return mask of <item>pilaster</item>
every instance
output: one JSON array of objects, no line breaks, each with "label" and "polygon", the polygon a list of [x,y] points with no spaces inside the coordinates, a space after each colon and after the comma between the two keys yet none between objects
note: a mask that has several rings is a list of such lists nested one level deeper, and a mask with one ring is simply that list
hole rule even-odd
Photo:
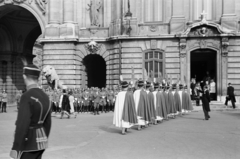
[{"label": "pilaster", "polygon": [[227,86],[228,80],[227,82],[228,76],[227,72],[228,66],[228,53],[229,39],[227,37],[223,37],[222,40],[221,46],[222,54],[221,52],[222,57],[221,55],[222,59],[222,95],[228,94],[227,93]]},{"label": "pilaster", "polygon": [[187,62],[186,57],[187,53],[186,46],[187,44],[186,39],[180,39],[179,47],[180,51],[179,53],[180,63],[180,74],[181,84],[186,84],[187,81],[186,80],[187,75],[186,72],[187,71],[186,64],[186,60]]},{"label": "pilaster", "polygon": [[175,34],[180,32],[184,30],[185,28],[185,24],[184,7],[184,0],[172,0],[172,16],[170,22],[170,32],[171,34]]},{"label": "pilaster", "polygon": [[59,26],[61,19],[60,21],[61,17],[61,4],[62,0],[49,0],[48,13],[48,19],[49,19],[47,27],[46,25],[45,34],[45,38],[58,38],[59,36]]},{"label": "pilaster", "polygon": [[237,30],[237,26],[238,22],[237,21],[237,17],[235,13],[235,0],[223,0],[223,4],[222,7],[223,11],[221,19],[221,24],[222,26],[231,30],[235,30],[235,31]]}]

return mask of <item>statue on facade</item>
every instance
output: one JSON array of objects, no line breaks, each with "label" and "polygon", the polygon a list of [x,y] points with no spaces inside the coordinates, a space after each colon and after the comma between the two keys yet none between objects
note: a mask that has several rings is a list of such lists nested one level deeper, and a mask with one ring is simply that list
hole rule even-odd
[{"label": "statue on facade", "polygon": [[91,26],[96,26],[100,27],[100,21],[99,17],[102,6],[102,3],[99,1],[97,4],[92,1],[94,0],[91,0],[89,5],[88,3],[87,5],[88,5],[87,11],[89,11],[89,15]]},{"label": "statue on facade", "polygon": [[55,68],[49,65],[47,65],[43,68],[42,72],[44,76],[45,76],[49,86],[53,89],[58,89],[58,88],[62,89],[66,89],[66,88],[60,80],[56,71]]}]

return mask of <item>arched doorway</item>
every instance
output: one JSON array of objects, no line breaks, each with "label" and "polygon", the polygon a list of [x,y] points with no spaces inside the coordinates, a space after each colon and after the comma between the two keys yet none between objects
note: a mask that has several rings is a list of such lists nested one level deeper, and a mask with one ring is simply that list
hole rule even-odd
[{"label": "arched doorway", "polygon": [[[214,80],[215,83],[217,83],[217,52],[213,50],[209,49],[198,49],[191,52],[191,70],[190,68],[191,74],[191,78],[195,78],[196,82],[199,82],[208,80],[210,84],[210,80]],[[215,95],[214,100],[216,100],[216,96]],[[215,90],[217,87],[216,85]]]},{"label": "arched doorway", "polygon": [[85,66],[85,70],[87,75],[87,86],[90,87],[96,87],[101,88],[106,87],[106,63],[102,56],[101,56],[97,54],[88,54],[83,60],[83,65]]},{"label": "arched doorway", "polygon": [[0,91],[5,90],[7,91],[9,98],[9,102],[14,102],[15,96],[17,90],[25,90],[25,85],[23,80],[22,75],[23,64],[21,59],[25,59],[28,63],[32,63],[34,58],[33,51],[34,46],[37,39],[42,33],[42,31],[38,21],[32,13],[26,9],[22,7],[14,5],[4,5],[0,7],[1,16],[0,14]]}]

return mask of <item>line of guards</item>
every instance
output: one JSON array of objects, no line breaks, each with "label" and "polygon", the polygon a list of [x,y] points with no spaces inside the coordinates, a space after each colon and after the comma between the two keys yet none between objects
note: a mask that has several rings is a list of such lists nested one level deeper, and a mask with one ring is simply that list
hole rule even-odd
[{"label": "line of guards", "polygon": [[[71,89],[67,90],[68,96],[72,95],[74,98],[74,104],[73,102],[74,107],[74,111],[78,113],[80,112],[83,113],[91,112],[95,115],[99,115],[99,111],[104,112],[114,111],[114,107],[116,95],[118,94],[119,90],[115,88],[116,89],[101,88],[103,89],[95,88],[89,88],[85,89]],[[49,97],[52,102],[52,112],[61,112],[60,99],[63,90],[57,89],[59,90],[54,90],[46,89],[45,92]]]}]

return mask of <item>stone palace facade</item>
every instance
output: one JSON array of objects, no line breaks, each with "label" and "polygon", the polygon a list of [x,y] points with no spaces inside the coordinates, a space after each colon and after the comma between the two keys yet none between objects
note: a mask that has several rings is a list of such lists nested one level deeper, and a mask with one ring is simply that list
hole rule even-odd
[{"label": "stone palace facade", "polygon": [[[161,74],[175,81],[179,80],[183,83],[190,85],[190,78],[196,78],[199,82],[207,73],[217,82],[217,95],[219,101],[226,95],[227,83],[231,82],[235,88],[236,95],[240,95],[240,41],[239,32],[240,0],[0,0],[0,89],[6,89],[13,97],[18,89],[25,89],[22,77],[22,60],[35,63],[41,68],[47,65],[52,65],[56,70],[60,78],[66,86],[74,88],[86,86],[93,86],[100,81],[101,86],[111,86],[119,84],[120,74],[126,80],[131,81],[134,72],[134,78],[144,78],[145,72],[156,78]],[[43,76],[40,81],[44,85],[46,81]],[[100,71],[99,79],[93,75]]]}]

